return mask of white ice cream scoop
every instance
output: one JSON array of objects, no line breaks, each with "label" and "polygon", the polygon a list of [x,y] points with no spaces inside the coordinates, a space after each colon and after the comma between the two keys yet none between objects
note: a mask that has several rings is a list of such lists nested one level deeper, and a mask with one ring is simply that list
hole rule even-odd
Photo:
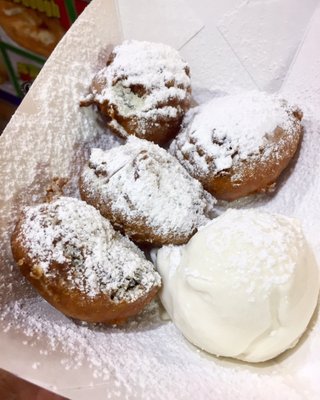
[{"label": "white ice cream scoop", "polygon": [[163,287],[160,295],[163,305],[174,322],[188,340],[202,349],[219,356],[226,356],[252,362],[261,362],[275,357],[287,349],[294,346],[306,328],[316,307],[319,290],[319,275],[315,258],[304,237],[300,225],[295,219],[254,210],[229,210],[205,226],[186,245],[178,247],[168,246],[159,250],[157,257],[157,266],[163,280]]}]

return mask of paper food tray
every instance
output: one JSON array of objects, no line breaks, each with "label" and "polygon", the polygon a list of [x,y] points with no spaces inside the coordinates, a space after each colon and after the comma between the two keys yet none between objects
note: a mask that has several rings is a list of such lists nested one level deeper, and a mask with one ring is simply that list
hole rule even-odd
[{"label": "paper food tray", "polygon": [[[53,177],[75,177],[93,142],[107,148],[118,144],[118,140],[104,133],[93,110],[79,108],[79,99],[85,93],[92,74],[102,64],[107,45],[120,43],[125,38],[145,39],[165,42],[179,49],[190,65],[194,81],[205,89],[215,89],[215,65],[198,56],[211,50],[207,45],[204,24],[183,1],[131,1],[94,0],[73,26],[49,59],[0,139],[0,235],[0,367],[67,397],[77,399],[194,399],[260,399],[314,400],[320,398],[320,390],[317,373],[320,369],[320,325],[317,311],[308,330],[296,348],[269,362],[255,365],[210,356],[196,349],[185,340],[171,322],[164,322],[159,317],[159,307],[156,302],[127,326],[119,329],[77,323],[63,316],[40,298],[21,277],[12,260],[9,237],[20,206],[39,202]],[[320,145],[318,112],[320,105],[320,54],[318,47],[320,11],[317,10],[296,59],[287,76],[283,88],[285,95],[303,107],[305,132],[303,143],[295,164],[291,170],[286,172],[277,192],[271,197],[254,198],[249,205],[255,207],[263,207],[299,218],[320,264],[320,240],[319,229],[320,211],[319,198],[320,178],[318,156]],[[224,63],[229,64],[231,77],[223,87],[223,76],[217,71],[217,88],[229,91],[235,86],[250,89],[254,87],[245,69],[226,44],[224,55],[229,54]],[[138,3],[141,7],[134,25],[132,17]],[[181,8],[186,18],[181,22]]]}]

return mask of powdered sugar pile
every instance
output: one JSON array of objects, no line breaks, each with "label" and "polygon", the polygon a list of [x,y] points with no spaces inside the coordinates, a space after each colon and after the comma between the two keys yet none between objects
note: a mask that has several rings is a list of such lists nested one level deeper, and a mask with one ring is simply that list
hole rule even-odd
[{"label": "powdered sugar pile", "polygon": [[149,261],[145,260],[143,253],[130,241],[114,231],[110,223],[102,217],[96,209],[77,199],[62,197],[54,202],[26,208],[24,212],[25,216],[20,230],[19,238],[28,250],[37,268],[37,274],[40,267],[42,273],[49,278],[57,274],[57,270],[51,268],[51,263],[69,264],[66,286],[72,289],[77,288],[90,297],[94,297],[102,293],[109,295],[116,303],[122,301],[133,302],[156,286],[160,286],[160,278]]},{"label": "powdered sugar pile", "polygon": [[[137,116],[144,119],[155,119],[159,117],[176,118],[181,111],[180,106],[165,105],[175,100],[181,103],[190,97],[190,78],[187,73],[188,67],[176,50],[164,44],[139,41],[126,41],[113,50],[114,58],[110,64],[98,72],[91,87],[92,94],[88,97],[101,104],[107,102],[115,106],[118,113],[124,117]],[[139,121],[141,134],[145,128],[143,121]]]},{"label": "powdered sugar pile", "polygon": [[154,234],[175,238],[180,237],[188,238],[196,228],[207,221],[206,215],[214,201],[211,196],[205,193],[200,183],[190,176],[173,156],[155,144],[131,136],[125,145],[104,152],[100,149],[93,149],[91,155],[88,167],[84,170],[82,184],[84,190],[100,203],[109,204],[113,214],[120,214],[119,224],[122,219],[132,224],[138,223],[142,220],[144,226],[151,227]]},{"label": "powdered sugar pile", "polygon": [[[272,141],[273,132],[277,126],[286,131],[285,139],[289,141],[292,136],[299,134],[296,128],[296,119],[292,114],[295,109],[289,105],[277,95],[271,95],[261,92],[250,92],[216,98],[189,112],[185,119],[182,131],[172,144],[171,149],[180,161],[184,165],[190,170],[196,170],[198,174],[204,175],[210,172],[216,173],[230,168],[238,162],[250,158],[268,157],[271,151],[275,155],[282,144],[277,141]],[[263,148],[263,154],[260,153]]]}]

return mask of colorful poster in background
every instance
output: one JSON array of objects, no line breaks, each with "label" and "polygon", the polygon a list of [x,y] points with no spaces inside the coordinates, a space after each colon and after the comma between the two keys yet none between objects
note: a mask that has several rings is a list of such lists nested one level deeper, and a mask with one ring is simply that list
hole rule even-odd
[{"label": "colorful poster in background", "polygon": [[42,66],[45,62],[45,58],[26,51],[21,48],[16,47],[4,42],[0,44],[3,59],[9,78],[4,87],[0,87],[2,90],[6,91],[16,97],[20,100],[27,93],[28,89],[40,71]]},{"label": "colorful poster in background", "polygon": [[90,1],[78,0],[0,0],[0,97],[13,103],[18,104],[26,93],[39,72],[42,66],[64,34]]}]

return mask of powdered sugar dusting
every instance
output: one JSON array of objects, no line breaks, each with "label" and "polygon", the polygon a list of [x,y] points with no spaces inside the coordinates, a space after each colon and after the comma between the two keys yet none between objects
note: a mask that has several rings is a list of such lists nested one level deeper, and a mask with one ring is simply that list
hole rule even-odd
[{"label": "powdered sugar dusting", "polygon": [[155,144],[131,136],[125,145],[109,150],[105,152],[99,149],[93,149],[91,155],[88,167],[84,170],[82,184],[86,192],[92,193],[93,197],[98,198],[100,203],[111,204],[112,213],[120,213],[124,219],[133,223],[142,219],[148,227],[152,227],[153,231],[158,235],[183,236],[187,238],[198,227],[206,222],[208,212],[214,201],[211,197],[205,193],[200,183],[191,177],[177,161],[174,157]]},{"label": "powdered sugar dusting", "polygon": [[54,202],[26,208],[24,212],[24,217],[19,234],[19,238],[27,249],[31,258],[44,275],[50,278],[58,272],[51,268],[51,262],[69,265],[66,285],[70,288],[77,288],[90,297],[95,297],[101,293],[108,294],[116,303],[124,300],[128,302],[135,301],[156,286],[160,286],[160,278],[149,261],[145,260],[143,253],[131,242],[114,231],[109,221],[105,220],[96,209],[77,199],[62,197]]},{"label": "powdered sugar dusting", "polygon": [[112,105],[121,117],[137,117],[136,122],[139,126],[139,134],[143,134],[147,128],[147,121],[156,121],[160,118],[174,119],[180,116],[183,111],[182,104],[190,101],[190,78],[188,74],[188,66],[181,58],[178,51],[169,46],[163,44],[132,40],[124,42],[113,50],[112,58],[109,64],[98,72],[93,81],[90,100],[102,104],[106,103]]},{"label": "powdered sugar dusting", "polygon": [[[271,95],[261,92],[253,91],[236,95],[232,95],[215,98],[191,111],[185,119],[182,131],[172,144],[171,150],[183,164],[203,175],[209,172],[218,173],[235,165],[240,161],[250,158],[268,157],[271,151],[275,155],[279,144],[271,140],[274,130],[278,127],[284,129],[286,138],[298,134],[296,127],[297,122],[292,113],[295,109],[277,95]],[[264,149],[263,155],[260,153]]]},{"label": "powdered sugar dusting", "polygon": [[[125,41],[113,50],[114,58],[110,64],[99,72],[96,79],[105,85],[100,93],[93,91],[93,95],[98,102],[102,103],[107,100],[117,105],[121,114],[126,116],[135,114],[141,112],[147,112],[151,110],[161,102],[165,102],[174,97],[184,99],[186,95],[184,88],[190,86],[190,79],[186,72],[187,65],[176,50],[169,46],[159,43],[153,43],[141,41]],[[149,94],[143,97],[134,95],[130,88],[135,85],[142,85]],[[128,97],[132,96],[131,101],[127,102]],[[167,87],[169,81],[173,86]]]},{"label": "powdered sugar dusting", "polygon": [[[1,224],[0,326],[1,366],[20,372],[22,376],[47,385],[55,384],[68,397],[80,398],[82,387],[88,398],[105,399],[193,399],[196,393],[200,400],[210,398],[230,400],[243,398],[247,400],[266,399],[315,400],[319,398],[318,372],[320,368],[320,335],[319,322],[315,319],[305,338],[294,350],[264,366],[254,366],[210,357],[188,345],[172,323],[164,323],[159,319],[157,305],[154,311],[148,310],[123,329],[104,328],[90,324],[82,326],[61,315],[38,296],[19,274],[10,254],[10,236],[17,211],[12,202],[21,190],[26,205],[38,200],[35,191],[39,184],[36,173],[47,179],[53,176],[66,176],[73,160],[73,147],[75,142],[82,142],[102,131],[91,109],[78,109],[78,102],[88,86],[96,53],[106,45],[106,38],[111,44],[116,41],[114,33],[117,29],[106,11],[105,0],[96,0],[92,3],[97,11],[90,13],[90,5],[64,37],[62,44],[47,62],[28,95],[33,113],[26,112],[26,108],[20,108],[1,140],[0,154],[1,160],[1,205],[0,210]],[[320,175],[318,170],[320,141],[320,124],[319,115],[320,103],[317,99],[318,81],[307,87],[299,74],[298,79],[303,87],[291,96],[293,102],[299,101],[304,112],[305,134],[294,170],[285,172],[278,190],[271,196],[251,197],[251,207],[261,207],[300,218],[309,241],[313,246],[320,264],[320,240],[317,223],[320,219]],[[42,364],[36,374],[31,365],[39,360]],[[107,136],[108,147],[115,145],[112,136]],[[227,207],[240,207],[238,202]],[[89,391],[89,386],[94,386],[94,391]],[[31,183],[33,190],[28,189]]]},{"label": "powdered sugar dusting", "polygon": [[[317,351],[320,341],[319,323],[314,320],[306,341],[301,341],[297,348],[281,358],[259,367],[215,358],[198,351],[187,343],[172,323],[164,323],[160,320],[157,304],[132,321],[127,327],[120,329],[96,327],[91,324],[80,326],[60,314],[39,297],[21,277],[16,267],[12,263],[9,247],[11,223],[2,234],[1,257],[3,261],[3,273],[0,278],[0,289],[1,310],[0,315],[2,343],[6,346],[12,342],[14,335],[18,335],[12,346],[19,350],[19,364],[24,366],[24,375],[39,380],[39,375],[32,375],[31,366],[35,360],[41,362],[40,372],[47,371],[42,381],[51,384],[52,368],[59,374],[59,388],[61,382],[67,387],[97,385],[97,390],[106,381],[106,388],[101,390],[101,398],[140,399],[147,396],[151,399],[168,399],[168,394],[177,399],[190,400],[197,393],[204,398],[224,398],[228,400],[244,397],[248,400],[291,398],[289,400],[318,399],[318,381],[316,372],[320,367]],[[305,135],[295,169],[286,171],[278,190],[271,196],[251,196],[250,207],[260,207],[299,218],[302,222],[308,241],[312,244],[319,262],[320,244],[316,221],[320,218],[320,203],[316,201],[320,186],[320,178],[317,170],[320,122],[318,115],[319,106],[311,95],[309,99],[300,99],[304,112]],[[25,165],[26,160],[35,161],[18,151],[27,144],[15,141],[15,146],[11,143],[12,151],[11,168]],[[28,172],[30,179],[34,179],[34,170],[24,168],[18,170],[19,178],[12,180],[7,168],[2,170],[6,177],[3,193],[12,196],[12,185],[23,178],[22,171]],[[58,157],[55,153],[51,163],[58,169],[66,159],[67,153],[61,149]],[[95,125],[94,115],[90,111],[87,122],[82,122],[83,132]],[[2,216],[10,216],[5,200],[2,205]],[[246,203],[231,203],[226,207],[245,207]],[[65,136],[56,139],[64,149]],[[31,201],[33,195],[24,193],[27,201]],[[293,101],[299,100],[299,92],[292,96]],[[110,135],[107,147],[114,145]],[[314,384],[310,387],[310,377],[314,377]],[[21,125],[26,123],[26,118],[22,116]],[[41,118],[36,114],[34,122]],[[72,135],[76,135],[76,130],[72,128]],[[221,210],[225,210],[226,206],[222,205]],[[36,142],[36,135],[31,141]]]}]

